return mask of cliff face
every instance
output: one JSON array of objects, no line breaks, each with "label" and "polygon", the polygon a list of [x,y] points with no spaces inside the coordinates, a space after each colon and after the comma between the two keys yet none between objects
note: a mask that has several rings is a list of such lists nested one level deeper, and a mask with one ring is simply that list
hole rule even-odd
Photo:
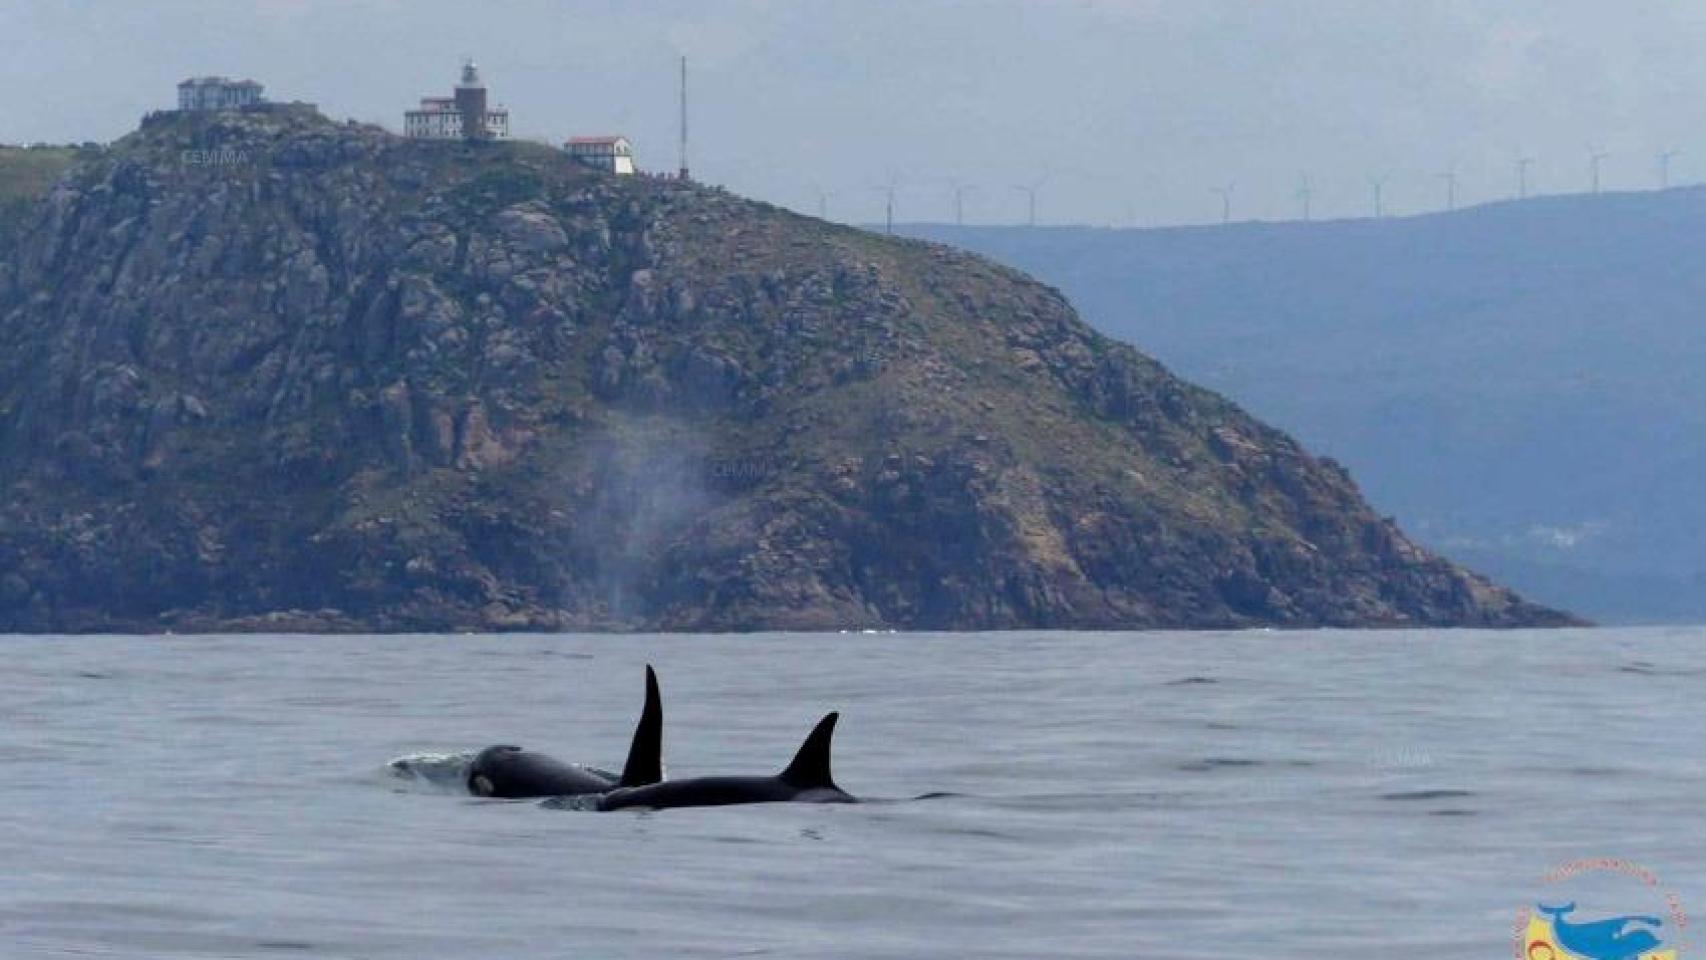
[{"label": "cliff face", "polygon": [[1056,292],[973,256],[825,224],[689,184],[593,174],[543,146],[412,142],[286,107],[258,112],[160,117],[63,178],[0,258],[0,630],[961,628],[1554,623],[1566,620],[1423,551],[1367,508],[1344,471],[1079,322]]}]

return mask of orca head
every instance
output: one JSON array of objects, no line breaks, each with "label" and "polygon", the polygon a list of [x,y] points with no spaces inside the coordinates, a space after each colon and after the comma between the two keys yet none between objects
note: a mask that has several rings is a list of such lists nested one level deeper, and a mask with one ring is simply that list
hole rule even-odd
[{"label": "orca head", "polygon": [[797,800],[852,800],[853,798],[834,783],[831,768],[831,748],[834,729],[840,714],[832,711],[819,721],[803,743],[787,768],[779,775],[779,779],[798,791]]},{"label": "orca head", "polygon": [[663,722],[660,690],[653,668],[647,664],[645,700],[640,718],[636,726],[628,755],[618,787],[622,788],[642,786],[660,782],[664,779],[662,752],[662,728]]},{"label": "orca head", "polygon": [[488,767],[502,755],[523,753],[521,746],[504,744],[491,746],[480,751],[470,765],[466,777],[466,786],[471,794],[481,797],[493,797],[497,792],[495,784],[489,775]]}]

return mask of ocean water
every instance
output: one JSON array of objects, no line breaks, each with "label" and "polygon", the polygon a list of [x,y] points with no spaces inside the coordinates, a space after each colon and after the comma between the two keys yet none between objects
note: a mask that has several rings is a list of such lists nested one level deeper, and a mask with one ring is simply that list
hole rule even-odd
[{"label": "ocean water", "polygon": [[[0,956],[470,958],[1130,958],[1415,956],[1443,960],[1513,956],[1517,913],[1543,895],[1546,871],[1581,858],[1617,858],[1649,868],[1682,907],[1706,905],[1706,630],[908,635],[0,638]],[[777,771],[823,712],[843,711],[834,751],[837,781],[871,803],[598,813],[474,799],[445,784],[468,750],[514,742],[578,762],[620,768],[650,661],[661,673],[670,776]]]}]

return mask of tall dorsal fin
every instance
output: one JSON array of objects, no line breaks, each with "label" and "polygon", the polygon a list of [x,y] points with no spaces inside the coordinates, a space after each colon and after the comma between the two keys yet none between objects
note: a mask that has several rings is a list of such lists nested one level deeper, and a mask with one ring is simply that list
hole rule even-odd
[{"label": "tall dorsal fin", "polygon": [[663,778],[662,743],[662,707],[658,683],[652,667],[647,664],[645,702],[634,735],[619,785],[623,787],[635,787],[661,782]]},{"label": "tall dorsal fin", "polygon": [[790,764],[781,774],[781,778],[799,789],[826,788],[836,789],[831,772],[831,745],[834,728],[838,719],[838,712],[831,712],[820,721],[808,736]]}]

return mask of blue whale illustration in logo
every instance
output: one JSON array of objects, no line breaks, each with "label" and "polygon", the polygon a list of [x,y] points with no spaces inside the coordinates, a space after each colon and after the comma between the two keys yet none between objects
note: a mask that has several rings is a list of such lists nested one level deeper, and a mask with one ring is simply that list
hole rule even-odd
[{"label": "blue whale illustration in logo", "polygon": [[1662,927],[1661,918],[1649,916],[1625,916],[1590,922],[1572,923],[1564,918],[1576,909],[1576,904],[1572,902],[1559,907],[1537,905],[1540,912],[1551,917],[1558,945],[1588,960],[1631,960],[1661,945],[1662,941],[1649,930],[1640,927]]}]

